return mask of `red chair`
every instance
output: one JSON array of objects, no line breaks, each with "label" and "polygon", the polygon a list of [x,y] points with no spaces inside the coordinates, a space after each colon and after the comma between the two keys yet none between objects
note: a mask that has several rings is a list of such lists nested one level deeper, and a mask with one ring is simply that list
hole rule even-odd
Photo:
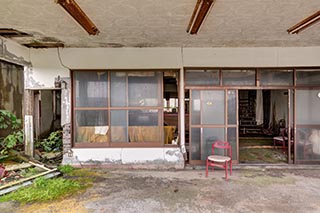
[{"label": "red chair", "polygon": [[293,128],[291,128],[290,133],[290,142],[289,143],[288,135],[288,128],[285,128],[281,130],[280,135],[281,136],[277,136],[273,137],[273,145],[274,149],[277,143],[278,144],[280,143],[282,146],[283,152],[286,152],[288,145],[290,143],[292,147],[294,140],[294,133]]},{"label": "red chair", "polygon": [[[228,163],[229,165],[230,171],[230,175],[232,175],[232,149],[230,144],[228,143],[230,142],[222,141],[217,141],[212,144],[212,155],[210,155],[207,157],[206,164],[206,177],[208,177],[208,170],[209,166],[211,166],[213,171],[215,166],[217,167],[224,168],[225,170],[225,178],[227,181],[228,177]],[[214,154],[216,153],[223,153],[221,154]]]}]

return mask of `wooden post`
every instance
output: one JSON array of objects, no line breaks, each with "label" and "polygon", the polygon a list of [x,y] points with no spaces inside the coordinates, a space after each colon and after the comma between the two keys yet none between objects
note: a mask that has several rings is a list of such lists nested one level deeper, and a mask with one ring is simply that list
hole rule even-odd
[{"label": "wooden post", "polygon": [[25,150],[25,154],[29,156],[33,157],[34,153],[34,149],[33,130],[33,119],[34,99],[34,94],[32,90],[25,90],[24,95],[24,123],[23,121],[24,127],[24,134]]}]

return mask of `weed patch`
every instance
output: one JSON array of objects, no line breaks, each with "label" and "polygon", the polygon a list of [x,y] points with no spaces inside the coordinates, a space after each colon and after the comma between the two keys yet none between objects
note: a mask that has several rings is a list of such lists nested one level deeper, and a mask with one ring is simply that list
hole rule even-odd
[{"label": "weed patch", "polygon": [[75,169],[70,166],[64,166],[60,168],[66,172],[62,177],[50,179],[46,179],[42,177],[36,179],[32,185],[21,189],[6,195],[0,197],[0,202],[11,201],[17,201],[22,203],[43,202],[60,199],[81,191],[82,191],[91,186],[97,174],[86,169]]}]

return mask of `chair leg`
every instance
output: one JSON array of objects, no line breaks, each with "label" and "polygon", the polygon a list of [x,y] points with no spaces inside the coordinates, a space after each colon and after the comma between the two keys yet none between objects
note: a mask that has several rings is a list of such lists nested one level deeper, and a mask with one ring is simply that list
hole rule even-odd
[{"label": "chair leg", "polygon": [[230,160],[230,175],[232,175],[232,160]]},{"label": "chair leg", "polygon": [[208,177],[208,159],[206,162],[206,177]]},{"label": "chair leg", "polygon": [[228,178],[228,163],[229,162],[225,161],[225,180],[229,179]]}]

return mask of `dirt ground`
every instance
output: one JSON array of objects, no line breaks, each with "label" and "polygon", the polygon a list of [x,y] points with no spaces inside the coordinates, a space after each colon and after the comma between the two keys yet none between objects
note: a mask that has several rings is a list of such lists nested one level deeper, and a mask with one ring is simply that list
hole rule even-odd
[{"label": "dirt ground", "polygon": [[53,213],[58,212],[69,213],[103,212],[117,212],[122,213],[139,212],[221,212],[225,213],[238,212],[300,212],[320,212],[320,170],[316,169],[309,170],[285,169],[264,169],[242,169],[234,170],[232,175],[227,182],[224,178],[224,172],[220,170],[209,174],[209,178],[205,178],[205,170],[161,171],[139,170],[119,170],[99,169],[100,176],[92,187],[82,194],[74,194],[72,197],[47,203],[38,203],[23,205],[11,202],[0,203],[0,213],[12,212],[33,213]]}]

